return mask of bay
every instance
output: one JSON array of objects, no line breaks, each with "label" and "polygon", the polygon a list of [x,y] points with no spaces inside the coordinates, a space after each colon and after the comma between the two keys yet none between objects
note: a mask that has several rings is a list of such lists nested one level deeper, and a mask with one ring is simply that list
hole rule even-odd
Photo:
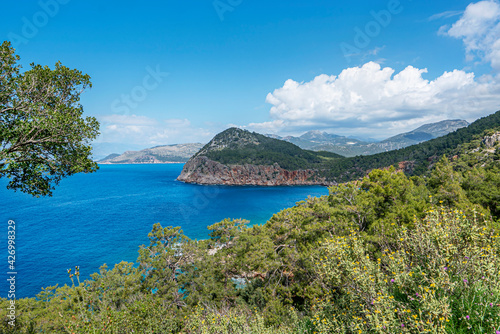
[{"label": "bay", "polygon": [[0,238],[0,248],[5,255],[0,263],[0,275],[6,277],[0,280],[0,297],[7,297],[9,287],[6,281],[8,269],[7,256],[7,220],[16,221],[16,298],[33,297],[47,286],[71,284],[66,270],[78,265],[83,279],[88,279],[90,274],[98,271],[100,266],[105,263],[110,267],[121,261],[135,262],[139,245],[148,243],[147,235],[151,231],[153,224],[158,222],[165,226],[181,226],[185,234],[192,239],[204,239],[209,236],[206,227],[227,218],[241,218],[249,220],[251,224],[263,224],[275,213],[292,206],[310,196],[319,196],[328,194],[328,188],[319,186],[267,187],[245,186],[206,186],[186,184],[175,180],[182,170],[183,164],[146,164],[142,165],[101,165],[97,172],[89,174],[78,174],[63,180],[56,188],[52,197],[35,198],[26,194],[6,189],[7,179],[0,179],[0,230],[4,231]]}]

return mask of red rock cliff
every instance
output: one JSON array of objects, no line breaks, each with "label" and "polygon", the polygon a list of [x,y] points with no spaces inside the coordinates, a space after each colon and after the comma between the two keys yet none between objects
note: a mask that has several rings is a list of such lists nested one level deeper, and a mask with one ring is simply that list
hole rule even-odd
[{"label": "red rock cliff", "polygon": [[332,185],[321,178],[316,176],[316,171],[312,170],[303,170],[289,171],[282,168],[277,164],[269,166],[259,166],[247,164],[243,165],[233,165],[227,166],[211,160],[204,156],[196,156],[188,161],[184,166],[181,175],[176,179],[184,182],[211,185],[251,185],[268,186],[291,185]]}]

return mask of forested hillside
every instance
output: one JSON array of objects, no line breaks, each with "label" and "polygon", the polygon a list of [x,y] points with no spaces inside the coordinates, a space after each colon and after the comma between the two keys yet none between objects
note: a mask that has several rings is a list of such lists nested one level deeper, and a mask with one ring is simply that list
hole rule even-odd
[{"label": "forested hillside", "polygon": [[337,154],[329,152],[319,152],[304,150],[293,144],[282,140],[275,139],[253,132],[243,130],[236,128],[230,128],[220,133],[213,138],[211,142],[204,146],[195,156],[206,156],[210,159],[226,165],[242,164],[263,165],[272,165],[276,162],[281,167],[288,170],[306,169],[318,167],[326,160],[344,158]]}]

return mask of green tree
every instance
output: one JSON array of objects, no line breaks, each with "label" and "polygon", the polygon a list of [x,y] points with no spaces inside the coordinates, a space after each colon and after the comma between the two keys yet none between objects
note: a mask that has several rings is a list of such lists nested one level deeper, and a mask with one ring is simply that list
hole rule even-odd
[{"label": "green tree", "polygon": [[490,210],[493,217],[498,220],[500,217],[500,167],[494,166],[487,169],[480,167],[474,168],[466,173],[462,186],[466,193],[468,198],[472,203],[479,204]]},{"label": "green tree", "polygon": [[452,166],[446,156],[443,156],[436,164],[428,180],[428,186],[434,196],[436,201],[438,201],[444,205],[449,207],[453,207],[460,206],[466,202],[468,202],[464,191],[461,187],[462,178],[458,173],[454,171]]},{"label": "green tree", "polygon": [[179,282],[179,276],[187,275],[192,266],[194,258],[193,247],[195,246],[191,240],[184,235],[180,227],[167,227],[163,228],[160,223],[153,224],[153,229],[148,235],[150,242],[149,246],[141,246],[138,259],[140,269],[144,275],[144,284],[146,288],[173,305],[180,307],[186,306],[184,299],[185,295]]},{"label": "green tree", "polygon": [[52,191],[62,178],[81,172],[93,172],[99,167],[91,159],[91,150],[90,141],[97,138],[99,125],[96,119],[92,117],[82,118],[83,108],[79,103],[80,95],[87,87],[91,87],[90,77],[80,71],[68,68],[58,62],[53,70],[46,66],[31,64],[31,69],[22,73],[21,66],[17,64],[20,58],[8,41],[0,44],[0,177],[10,178],[7,188],[22,191],[38,197],[52,194]]},{"label": "green tree", "polygon": [[393,232],[402,225],[407,226],[411,225],[415,216],[419,216],[428,205],[428,191],[418,177],[410,179],[402,172],[392,167],[387,170],[374,170],[360,181],[347,183],[330,187],[329,202],[333,209],[333,216],[339,221],[354,224],[360,231],[364,231],[371,235],[375,235],[383,230],[387,233]]}]

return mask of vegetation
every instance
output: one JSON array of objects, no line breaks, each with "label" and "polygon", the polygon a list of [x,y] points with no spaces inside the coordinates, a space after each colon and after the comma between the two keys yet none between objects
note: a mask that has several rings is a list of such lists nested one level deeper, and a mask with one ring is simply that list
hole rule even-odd
[{"label": "vegetation", "polygon": [[[494,135],[495,131],[487,131],[481,136],[457,148],[451,158],[442,157],[426,175],[409,177],[394,168],[372,171],[363,179],[331,187],[328,197],[310,198],[276,214],[263,226],[248,226],[248,221],[227,219],[208,227],[209,239],[197,241],[187,238],[179,227],[164,227],[156,223],[149,235],[150,243],[140,248],[137,264],[123,262],[110,269],[105,266],[89,280],[80,283],[78,267],[69,271],[71,286],[45,288],[37,297],[15,300],[19,315],[14,329],[8,325],[6,317],[0,325],[0,331],[7,333],[330,333],[498,333],[500,329],[500,228],[498,212],[498,142],[486,144],[483,137]],[[3,299],[0,306],[5,311],[8,301]]]},{"label": "vegetation", "polygon": [[91,86],[90,77],[76,70],[72,70],[57,62],[53,70],[45,66],[31,64],[31,69],[21,74],[21,66],[17,64],[20,58],[16,55],[9,42],[3,42],[0,47],[0,176],[9,178],[8,188],[25,192],[37,196],[51,195],[51,190],[63,178],[81,172],[93,172],[99,167],[91,159],[91,148],[89,144],[98,134],[98,121],[92,117],[82,118],[83,109],[79,102],[81,92]]}]

